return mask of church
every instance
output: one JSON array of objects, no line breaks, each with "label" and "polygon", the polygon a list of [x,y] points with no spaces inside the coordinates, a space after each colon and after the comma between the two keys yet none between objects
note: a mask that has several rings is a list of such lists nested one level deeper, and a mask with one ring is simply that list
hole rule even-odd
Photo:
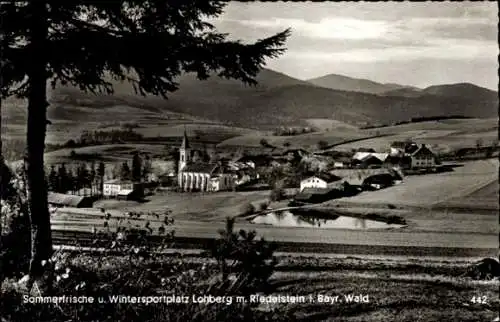
[{"label": "church", "polygon": [[221,191],[234,189],[235,185],[235,179],[233,174],[227,172],[224,166],[219,163],[213,163],[196,160],[195,155],[196,151],[190,147],[186,131],[185,130],[181,146],[179,150],[178,184],[181,191],[190,192],[194,192],[199,191],[203,192],[210,191]]}]

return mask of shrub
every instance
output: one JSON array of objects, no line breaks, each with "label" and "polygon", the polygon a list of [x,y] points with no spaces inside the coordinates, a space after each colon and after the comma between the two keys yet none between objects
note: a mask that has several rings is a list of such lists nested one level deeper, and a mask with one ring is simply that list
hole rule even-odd
[{"label": "shrub", "polygon": [[259,210],[262,211],[266,210],[268,208],[269,204],[267,201],[263,201],[265,202],[261,202],[259,205]]},{"label": "shrub", "polygon": [[220,237],[214,244],[211,249],[211,255],[217,260],[220,273],[222,279],[220,287],[224,288],[224,293],[234,295],[244,295],[246,296],[260,292],[265,292],[269,290],[269,279],[272,274],[277,263],[277,261],[273,254],[276,249],[276,244],[267,242],[263,239],[256,241],[256,231],[244,231],[234,232],[234,218],[227,218],[225,230],[219,231]]},{"label": "shrub", "polygon": [[[122,231],[105,233],[96,237],[96,241],[110,244],[104,247],[105,252],[86,255],[78,250],[73,252],[63,251],[56,252],[50,261],[51,270],[45,272],[53,277],[54,285],[52,291],[41,296],[64,294],[69,297],[85,296],[95,298],[93,305],[78,305],[66,303],[38,305],[23,302],[25,291],[20,284],[11,279],[5,280],[0,293],[0,310],[3,319],[21,321],[120,321],[124,320],[163,321],[291,321],[293,317],[277,309],[264,312],[259,311],[253,303],[220,303],[210,304],[178,303],[163,304],[112,303],[107,300],[114,295],[141,297],[165,295],[190,296],[194,295],[247,296],[270,288],[268,281],[277,263],[273,255],[276,246],[255,238],[257,233],[243,231],[233,232],[234,220],[228,220],[224,231],[220,232],[220,237],[212,246],[209,253],[218,260],[216,265],[205,259],[201,262],[180,256],[163,255],[153,251],[168,247],[166,241],[157,248],[150,244],[139,247],[140,241],[136,240],[132,243],[126,243],[122,237],[118,238]],[[129,218],[141,218],[145,213],[129,213]],[[168,212],[163,219],[166,225],[171,223]],[[107,220],[119,220],[106,213]],[[124,228],[125,233],[131,233],[132,229]],[[103,303],[97,302],[98,298],[106,299]],[[109,255],[116,250],[118,255]]]},{"label": "shrub", "polygon": [[329,145],[328,142],[324,141],[325,140],[322,140],[318,141],[317,145],[318,149],[323,150],[327,149]]},{"label": "shrub", "polygon": [[283,189],[281,188],[276,188],[272,190],[270,194],[270,200],[274,202],[280,201],[284,199],[285,199],[285,193]]},{"label": "shrub", "polygon": [[247,203],[243,205],[242,206],[240,212],[241,215],[250,215],[254,213],[255,213],[255,208],[252,203]]},{"label": "shrub", "polygon": [[14,171],[4,164],[2,165],[1,200],[0,227],[1,236],[0,247],[0,280],[4,277],[10,277],[19,278],[28,270],[30,251],[30,231],[29,210],[26,197],[24,176],[22,166]]}]

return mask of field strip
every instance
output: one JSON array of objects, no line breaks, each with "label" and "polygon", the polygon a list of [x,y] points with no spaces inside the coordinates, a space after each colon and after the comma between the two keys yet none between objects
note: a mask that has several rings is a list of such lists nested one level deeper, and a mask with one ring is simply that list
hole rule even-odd
[{"label": "field strip", "polygon": [[441,200],[435,202],[431,205],[433,206],[444,203],[450,200],[457,198],[465,197],[489,185],[493,183],[498,180],[498,177],[494,178],[491,178],[487,181],[482,181],[477,183],[477,184],[470,186],[463,190],[452,195],[447,196]]},{"label": "field strip", "polygon": [[[280,251],[331,253],[380,254],[400,255],[455,256],[490,256],[497,253],[498,247],[498,234],[450,233],[445,234],[432,232],[390,231],[379,231],[375,230],[365,231],[328,229],[261,227],[249,224],[244,225],[236,224],[235,229],[258,229],[258,238],[262,237],[268,241],[272,241],[280,245]],[[176,243],[187,245],[191,248],[211,243],[220,236],[216,230],[224,228],[224,222],[217,225],[212,223],[186,222],[181,225],[175,225],[167,228],[167,232],[173,229]],[[79,241],[83,243],[90,243],[93,239],[92,226],[52,225],[53,235],[53,240],[60,240],[56,244],[69,244]],[[154,233],[150,238],[154,241],[161,242],[162,236]],[[108,227],[110,232],[115,230]]]},{"label": "field strip", "polygon": [[[356,254],[322,253],[298,252],[291,252],[277,251],[273,253],[277,259],[304,258],[322,260],[356,261],[354,262],[367,261],[379,261],[388,264],[398,265],[405,264],[422,264],[426,266],[435,266],[446,265],[463,267],[479,261],[485,257],[472,256],[466,257],[452,257],[454,258],[439,256],[413,256],[411,257],[398,255]],[[66,245],[54,245],[53,249],[57,251],[63,251],[83,253],[97,253],[123,255],[120,251],[111,249],[108,247],[93,247]],[[175,256],[180,255],[184,256],[203,257],[207,257],[207,250],[200,248],[169,248],[158,251],[152,251],[153,254],[168,256]]]}]

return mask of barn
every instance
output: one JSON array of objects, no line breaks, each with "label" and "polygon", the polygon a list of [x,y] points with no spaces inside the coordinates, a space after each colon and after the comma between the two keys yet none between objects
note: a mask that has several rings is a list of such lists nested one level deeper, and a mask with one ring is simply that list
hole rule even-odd
[{"label": "barn", "polygon": [[59,193],[49,192],[48,197],[48,201],[49,205],[57,207],[64,207],[87,208],[91,208],[93,205],[93,199],[86,196],[82,196],[66,194]]}]

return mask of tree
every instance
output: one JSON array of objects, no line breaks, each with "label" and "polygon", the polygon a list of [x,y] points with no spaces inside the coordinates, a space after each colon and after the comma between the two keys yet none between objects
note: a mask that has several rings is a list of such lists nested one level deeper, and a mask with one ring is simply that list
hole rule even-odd
[{"label": "tree", "polygon": [[92,161],[91,164],[89,176],[90,181],[91,195],[94,195],[94,190],[97,175],[96,172],[96,166],[95,161]]},{"label": "tree", "polygon": [[89,171],[85,163],[81,163],[78,167],[78,179],[79,185],[78,189],[84,188],[88,187],[89,181]]},{"label": "tree", "polygon": [[49,175],[49,190],[52,191],[58,191],[59,181],[58,175],[55,169],[55,166],[53,165],[52,164],[51,169]]},{"label": "tree", "polygon": [[59,179],[58,190],[55,192],[64,193],[68,191],[68,177],[67,170],[64,162],[59,167],[58,172],[58,177]]},{"label": "tree", "polygon": [[100,192],[101,196],[104,195],[104,182],[105,170],[105,166],[104,162],[101,161],[99,164],[98,169],[98,173],[100,188]]},{"label": "tree", "polygon": [[123,180],[130,180],[131,178],[131,171],[129,166],[127,162],[125,162],[127,161],[123,162],[121,167],[120,170],[120,179]]},{"label": "tree", "polygon": [[267,58],[276,57],[284,51],[283,45],[289,34],[289,29],[251,44],[227,40],[227,35],[219,33],[205,19],[219,16],[228,3],[221,1],[190,1],[117,1],[65,3],[48,1],[18,2],[1,2],[0,9],[3,36],[1,40],[3,66],[2,73],[1,94],[2,98],[14,95],[28,100],[27,141],[26,163],[28,199],[31,219],[32,245],[32,257],[30,265],[30,281],[40,276],[43,271],[42,262],[52,255],[52,244],[43,159],[47,120],[47,81],[54,88],[59,84],[70,84],[90,93],[113,93],[112,80],[131,82],[136,92],[142,95],[150,94],[164,97],[179,87],[174,79],[183,72],[195,72],[200,80],[207,79],[212,72],[221,77],[237,79],[249,84],[256,84],[255,77]]},{"label": "tree", "polygon": [[152,173],[152,163],[151,159],[149,155],[146,155],[145,157],[143,166],[142,171],[142,179],[145,181],[147,181],[148,177],[148,175]]},{"label": "tree", "polygon": [[135,153],[132,160],[132,165],[131,174],[132,180],[136,182],[140,182],[142,178],[142,161],[140,156],[139,153]]},{"label": "tree", "polygon": [[76,188],[77,179],[74,174],[74,170],[73,172],[71,169],[67,171],[66,182],[66,186],[67,190],[64,192],[70,191],[74,193],[77,189]]}]

